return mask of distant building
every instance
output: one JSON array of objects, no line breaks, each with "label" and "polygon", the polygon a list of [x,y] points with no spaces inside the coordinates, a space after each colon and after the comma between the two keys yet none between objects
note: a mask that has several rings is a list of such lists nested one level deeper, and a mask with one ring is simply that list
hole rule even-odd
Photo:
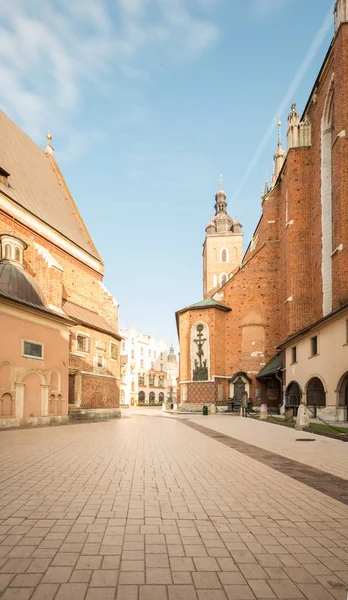
[{"label": "distant building", "polygon": [[168,394],[168,398],[176,402],[177,396],[177,387],[179,372],[179,364],[177,358],[175,354],[175,350],[173,345],[171,345],[168,357],[167,358],[167,378]]},{"label": "distant building", "polygon": [[192,404],[214,403],[226,405],[230,397],[239,402],[246,394],[257,405],[298,407],[302,401],[326,420],[348,420],[348,417],[348,151],[348,0],[336,0],[334,9],[335,23],[333,39],[301,117],[293,103],[288,119],[287,152],[283,149],[280,122],[272,179],[266,183],[262,197],[262,214],[245,254],[241,257],[241,226],[228,215],[225,191],[219,189],[215,197],[215,216],[206,229],[203,258],[204,272],[203,300],[178,311],[177,320],[180,343],[180,366],[179,389],[181,402]]},{"label": "distant building", "polygon": [[147,335],[137,332],[134,326],[127,330],[119,330],[119,334],[123,339],[121,346],[121,404],[130,406],[141,405],[162,405],[167,398],[169,389],[177,371],[173,368],[175,364],[174,348],[168,358],[168,347],[162,340],[158,340],[152,335]]},{"label": "distant building", "polygon": [[50,134],[45,153],[19,128],[0,110],[0,426],[67,420],[69,409],[91,411],[111,415],[119,415],[120,375],[120,337],[118,333],[118,304],[103,286],[104,266],[54,158]]}]

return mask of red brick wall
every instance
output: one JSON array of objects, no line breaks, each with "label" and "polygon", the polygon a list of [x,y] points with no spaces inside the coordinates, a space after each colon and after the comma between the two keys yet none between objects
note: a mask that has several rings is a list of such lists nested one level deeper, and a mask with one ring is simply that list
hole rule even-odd
[{"label": "red brick wall", "polygon": [[87,375],[82,375],[82,397],[81,408],[90,409],[117,408],[119,407],[120,388],[120,382],[114,379],[110,378]]}]

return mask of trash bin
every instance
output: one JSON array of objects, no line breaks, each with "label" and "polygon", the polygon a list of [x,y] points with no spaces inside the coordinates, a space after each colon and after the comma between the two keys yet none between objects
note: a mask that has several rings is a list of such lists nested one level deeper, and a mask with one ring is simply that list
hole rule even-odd
[{"label": "trash bin", "polygon": [[208,406],[203,406],[203,416],[208,416]]}]

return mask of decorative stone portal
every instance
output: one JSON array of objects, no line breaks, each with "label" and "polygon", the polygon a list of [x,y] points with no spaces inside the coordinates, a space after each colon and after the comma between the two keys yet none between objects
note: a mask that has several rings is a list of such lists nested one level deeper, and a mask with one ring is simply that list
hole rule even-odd
[{"label": "decorative stone portal", "polygon": [[234,374],[230,380],[230,397],[237,401],[241,402],[244,394],[247,393],[247,397],[250,398],[250,386],[251,380],[247,373],[243,372],[239,372]]}]

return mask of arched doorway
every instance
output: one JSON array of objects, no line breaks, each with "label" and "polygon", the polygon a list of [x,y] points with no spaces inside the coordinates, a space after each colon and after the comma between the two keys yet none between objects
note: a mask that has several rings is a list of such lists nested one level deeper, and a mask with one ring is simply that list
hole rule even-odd
[{"label": "arched doorway", "polygon": [[138,404],[140,405],[145,404],[145,393],[144,391],[140,391],[138,395]]},{"label": "arched doorway", "polygon": [[155,394],[154,392],[150,392],[149,396],[149,400],[150,404],[155,404]]},{"label": "arched doorway", "polygon": [[300,387],[298,383],[294,381],[293,380],[288,386],[286,390],[286,407],[293,408],[294,410],[294,414],[297,415],[298,408],[301,402],[301,397],[302,395]]},{"label": "arched doorway", "polygon": [[346,420],[348,420],[348,371],[341,379],[340,383],[338,387],[339,397],[339,406],[345,408],[345,413],[343,417]]},{"label": "arched doorway", "polygon": [[307,386],[307,405],[311,406],[326,407],[326,396],[324,387],[322,381],[317,377],[313,377],[309,382]]},{"label": "arched doorway", "polygon": [[159,404],[161,404],[162,405],[164,401],[164,394],[162,391],[159,395],[158,400],[159,400]]}]

